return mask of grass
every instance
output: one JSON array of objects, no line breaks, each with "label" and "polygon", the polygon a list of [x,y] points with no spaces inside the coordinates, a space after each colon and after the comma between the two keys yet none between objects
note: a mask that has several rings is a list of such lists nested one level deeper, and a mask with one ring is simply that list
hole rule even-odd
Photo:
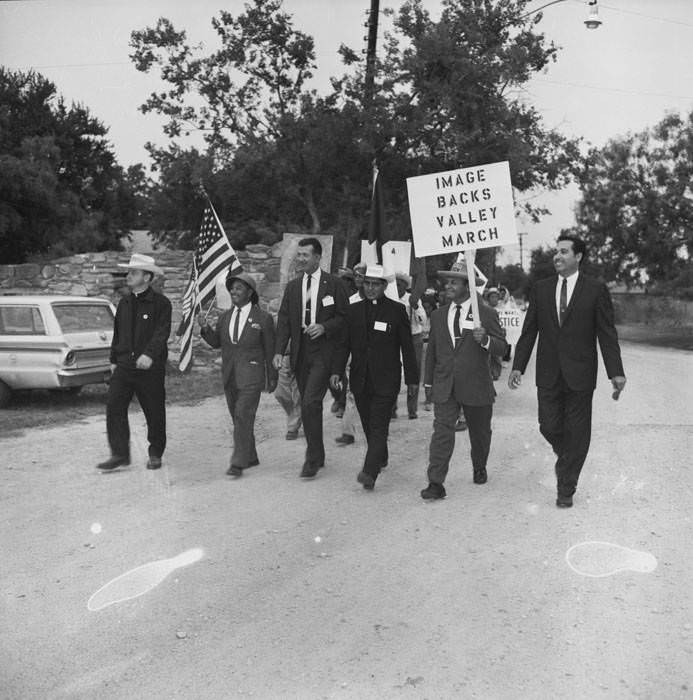
[{"label": "grass", "polygon": [[[21,391],[14,393],[9,405],[0,411],[0,437],[30,428],[59,425],[76,421],[97,415],[105,415],[108,387],[104,384],[85,386],[78,395],[49,391]],[[223,393],[219,368],[198,369],[188,374],[180,374],[177,369],[169,369],[166,380],[167,404],[195,404],[211,396],[219,395]]]}]

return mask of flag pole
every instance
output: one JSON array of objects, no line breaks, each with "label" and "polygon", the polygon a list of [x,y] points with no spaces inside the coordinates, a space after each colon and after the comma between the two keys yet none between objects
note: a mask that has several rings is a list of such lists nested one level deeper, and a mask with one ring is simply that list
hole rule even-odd
[{"label": "flag pole", "polygon": [[480,316],[477,292],[475,281],[476,279],[476,275],[474,267],[474,263],[476,251],[473,249],[464,250],[464,255],[467,269],[468,281],[472,310],[474,327],[477,328],[481,327]]}]

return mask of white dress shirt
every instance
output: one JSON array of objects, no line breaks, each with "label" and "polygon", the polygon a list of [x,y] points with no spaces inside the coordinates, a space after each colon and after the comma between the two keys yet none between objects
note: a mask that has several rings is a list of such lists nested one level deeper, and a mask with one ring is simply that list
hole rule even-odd
[{"label": "white dress shirt", "polygon": [[[579,274],[579,270],[565,278],[567,281],[567,295],[566,306],[568,306],[570,302]],[[557,314],[560,322],[560,296],[563,278],[560,274],[559,274],[556,286],[555,295],[555,299]]]},{"label": "white dress shirt", "polygon": [[[311,275],[311,286],[310,290],[311,310],[311,325],[316,323],[317,301],[319,287],[321,274],[321,268],[317,268]],[[307,279],[308,275],[305,272],[302,277],[302,325],[304,329],[307,327],[305,323],[306,295]]]},{"label": "white dress shirt", "polygon": [[[471,297],[460,304],[460,329],[463,333],[464,329],[473,330],[474,326],[471,311]],[[449,331],[453,346],[455,346],[455,337],[454,320],[457,309],[454,300],[450,305],[447,318]],[[486,342],[479,347],[488,350],[490,343],[490,336],[488,336]]]},{"label": "white dress shirt", "polygon": [[[466,328],[473,329],[473,320],[466,321],[469,314],[471,305],[471,297],[465,301],[461,303],[460,318],[460,330],[462,331]],[[449,331],[453,346],[455,345],[455,335],[454,320],[457,309],[456,303],[454,301],[450,303],[447,319]]]},{"label": "white dress shirt", "polygon": [[252,304],[249,302],[241,307],[234,306],[230,319],[229,326],[229,335],[233,343],[233,331],[237,314],[240,314],[238,335],[239,340],[248,318]]}]

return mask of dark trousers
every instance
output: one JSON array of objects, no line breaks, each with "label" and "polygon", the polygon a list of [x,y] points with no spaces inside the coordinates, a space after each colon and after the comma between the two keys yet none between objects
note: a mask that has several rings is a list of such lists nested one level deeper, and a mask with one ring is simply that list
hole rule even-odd
[{"label": "dark trousers", "polygon": [[241,468],[247,468],[253,462],[258,462],[254,432],[254,425],[262,387],[238,388],[232,380],[224,387],[228,407],[233,423],[233,449],[230,464]]},{"label": "dark trousers", "polygon": [[[363,471],[376,479],[383,467],[387,465],[388,459],[388,448],[387,444],[392,408],[398,394],[387,394],[383,395],[367,391],[353,395],[367,442],[367,452],[364,460]],[[367,381],[366,386],[371,385],[371,381]]]},{"label": "dark trousers", "polygon": [[159,457],[163,455],[166,443],[165,384],[165,367],[153,367],[148,370],[129,369],[118,366],[112,375],[109,386],[107,405],[107,433],[112,456],[126,456],[130,454],[130,431],[128,417],[128,408],[133,396],[136,396],[145,416],[148,431],[147,436],[149,444],[148,452],[150,456]]},{"label": "dark trousers", "polygon": [[491,424],[493,405],[473,406],[458,403],[452,395],[446,402],[434,404],[434,429],[430,444],[429,457],[428,478],[429,482],[442,485],[447,475],[455,444],[455,425],[462,409],[468,429],[468,433],[471,446],[471,459],[474,472],[485,469],[489,455],[492,435]]},{"label": "dark trousers", "polygon": [[301,417],[307,444],[305,459],[306,463],[319,467],[324,465],[325,455],[323,439],[323,401],[328,387],[330,372],[330,367],[324,362],[320,348],[312,341],[306,339],[301,345],[299,352],[296,370],[296,376],[301,399]]},{"label": "dark trousers", "polygon": [[[419,372],[419,376],[422,376],[421,372],[423,349],[423,334],[419,333],[412,336],[417,366]],[[409,415],[417,414],[419,394],[419,387],[418,383],[413,391],[407,388],[407,407]]]},{"label": "dark trousers", "polygon": [[538,413],[540,432],[549,443],[557,457],[555,468],[557,479],[557,491],[560,496],[572,496],[575,492],[580,473],[588,453],[591,437],[592,396],[594,391],[575,391],[569,388],[562,378],[550,389],[538,387]]}]

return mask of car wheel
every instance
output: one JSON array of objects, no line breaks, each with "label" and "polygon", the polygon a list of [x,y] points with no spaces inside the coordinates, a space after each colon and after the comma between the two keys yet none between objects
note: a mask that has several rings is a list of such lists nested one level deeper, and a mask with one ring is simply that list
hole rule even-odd
[{"label": "car wheel", "polygon": [[10,400],[12,393],[11,389],[7,384],[0,380],[0,408],[3,408],[7,406]]}]

